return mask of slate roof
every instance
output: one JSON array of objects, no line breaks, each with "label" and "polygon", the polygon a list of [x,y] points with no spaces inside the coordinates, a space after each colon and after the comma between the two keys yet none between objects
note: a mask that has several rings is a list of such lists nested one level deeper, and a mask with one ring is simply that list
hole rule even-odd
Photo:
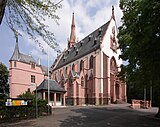
[{"label": "slate roof", "polygon": [[19,51],[18,42],[16,42],[15,48],[11,58],[9,59],[12,60],[18,60],[19,58],[19,53],[20,55]]},{"label": "slate roof", "polygon": [[[38,65],[36,62],[32,56],[30,55],[23,54],[19,52],[18,42],[17,41],[15,47],[12,57],[11,56],[10,61],[14,60],[12,61],[18,61],[30,64],[30,63],[34,63],[37,64],[37,66],[40,66],[45,75],[49,76],[48,75],[48,67],[42,65]],[[51,68],[49,68],[50,73],[51,72]]]},{"label": "slate roof", "polygon": [[36,63],[36,62],[32,56],[30,55],[28,55],[20,53],[19,55],[20,57],[19,56],[19,61],[27,63],[32,63],[30,62],[35,63]]},{"label": "slate roof", "polygon": [[[65,89],[60,86],[57,82],[53,80],[49,80],[49,87],[50,85],[49,90],[51,91],[62,92],[66,92]],[[37,91],[46,90],[48,90],[48,79],[44,79],[42,83],[37,87]]]},{"label": "slate roof", "polygon": [[100,48],[100,38],[102,38],[105,34],[107,29],[110,22],[109,20],[108,22],[103,25],[87,36],[79,42],[74,45],[74,46],[63,52],[63,56],[60,60],[56,67],[53,69],[55,70],[75,60],[94,51],[95,50]]},{"label": "slate roof", "polygon": [[11,60],[18,61],[19,61],[27,63],[36,63],[36,62],[32,56],[30,55],[23,54],[19,52],[18,42],[17,41],[15,47],[12,57],[10,58],[10,62]]}]

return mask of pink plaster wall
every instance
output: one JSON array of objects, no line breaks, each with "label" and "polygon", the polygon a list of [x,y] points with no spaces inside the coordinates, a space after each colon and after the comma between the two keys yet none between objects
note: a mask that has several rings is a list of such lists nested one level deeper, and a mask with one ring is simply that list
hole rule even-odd
[{"label": "pink plaster wall", "polygon": [[[17,60],[16,65],[16,67],[13,66],[13,61],[11,61],[12,67],[10,67],[10,77],[11,75],[10,84],[10,97],[14,98],[28,90],[29,87],[31,91],[35,90],[36,86],[37,83],[37,86],[41,84],[40,83],[44,80],[44,75],[40,67],[38,66],[35,67],[35,69],[31,69],[31,65],[26,63],[18,62]],[[34,75],[35,77],[35,84],[33,83],[31,83],[31,75]],[[33,84],[32,86],[30,85]]]},{"label": "pink plaster wall", "polygon": [[[94,72],[95,83],[94,87],[95,85],[95,98],[99,98],[99,91],[100,93],[99,88],[99,78],[98,80],[99,76],[100,71],[99,73],[100,69],[100,66],[99,55],[96,55],[95,59],[94,57],[94,68],[93,72]],[[99,54],[100,54],[100,53],[99,52]]]},{"label": "pink plaster wall", "polygon": [[78,72],[78,66],[79,62],[76,62],[75,65],[75,72]]},{"label": "pink plaster wall", "polygon": [[104,53],[103,55],[103,78],[104,76],[103,83],[103,93],[104,91],[103,96],[106,97],[107,97],[106,92],[107,94],[107,85],[108,87],[107,78],[107,57]]}]

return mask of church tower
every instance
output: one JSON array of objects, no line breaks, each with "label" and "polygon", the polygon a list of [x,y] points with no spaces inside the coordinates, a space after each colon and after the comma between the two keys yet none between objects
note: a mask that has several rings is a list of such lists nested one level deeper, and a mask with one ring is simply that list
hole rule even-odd
[{"label": "church tower", "polygon": [[73,12],[72,19],[71,30],[70,39],[68,41],[68,48],[70,48],[76,43],[76,39],[75,28],[74,15],[74,14]]}]

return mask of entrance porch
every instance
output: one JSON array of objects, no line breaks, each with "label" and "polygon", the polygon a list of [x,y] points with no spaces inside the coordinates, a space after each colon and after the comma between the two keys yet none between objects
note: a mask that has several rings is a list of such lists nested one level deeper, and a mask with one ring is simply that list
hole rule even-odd
[{"label": "entrance porch", "polygon": [[[66,92],[56,81],[44,79],[42,83],[37,87],[37,97],[40,99],[47,100],[49,99],[49,104],[51,106],[65,106],[65,92]],[[48,84],[49,86],[49,94],[48,93]],[[48,94],[49,96],[49,97],[48,99]]]}]

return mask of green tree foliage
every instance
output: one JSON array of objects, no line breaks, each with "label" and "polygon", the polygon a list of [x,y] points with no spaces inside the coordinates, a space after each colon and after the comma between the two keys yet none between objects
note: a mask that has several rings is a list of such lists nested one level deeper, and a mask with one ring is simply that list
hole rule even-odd
[{"label": "green tree foliage", "polygon": [[31,91],[26,91],[26,92],[20,95],[18,95],[19,98],[30,99],[36,100],[35,99],[35,95],[30,92]]},{"label": "green tree foliage", "polygon": [[[127,82],[136,85],[138,85],[142,87],[153,86],[160,94],[160,1],[158,0],[120,0],[120,7],[122,10],[124,15],[122,19],[122,26],[119,27],[119,35],[118,35],[120,47],[122,53],[120,56],[123,60],[128,61],[128,65],[122,67],[121,75],[123,78],[126,77]],[[157,101],[159,101],[160,99],[159,97]],[[160,116],[160,111],[159,114]]]},{"label": "green tree foliage", "polygon": [[[33,106],[37,105],[36,104],[36,97],[34,93],[33,95],[30,91],[26,91],[26,92],[18,96],[18,98],[31,99],[32,99],[33,103]],[[37,102],[38,106],[46,106],[47,104],[47,100],[44,100],[37,98]]]},{"label": "green tree foliage", "polygon": [[2,63],[0,61],[0,97],[1,99],[5,97],[9,94],[9,88],[8,79],[9,73],[6,66]]},{"label": "green tree foliage", "polygon": [[5,22],[14,33],[16,36],[17,30],[22,31],[28,34],[30,38],[34,40],[38,43],[40,48],[43,48],[41,44],[38,40],[39,37],[41,37],[50,47],[55,48],[57,45],[55,41],[54,35],[53,32],[49,31],[48,27],[45,23],[46,19],[53,19],[54,22],[59,23],[57,22],[59,18],[56,14],[56,10],[61,7],[60,4],[63,0],[59,1],[58,3],[54,3],[53,0],[0,0],[0,25],[2,21],[6,21]]}]

